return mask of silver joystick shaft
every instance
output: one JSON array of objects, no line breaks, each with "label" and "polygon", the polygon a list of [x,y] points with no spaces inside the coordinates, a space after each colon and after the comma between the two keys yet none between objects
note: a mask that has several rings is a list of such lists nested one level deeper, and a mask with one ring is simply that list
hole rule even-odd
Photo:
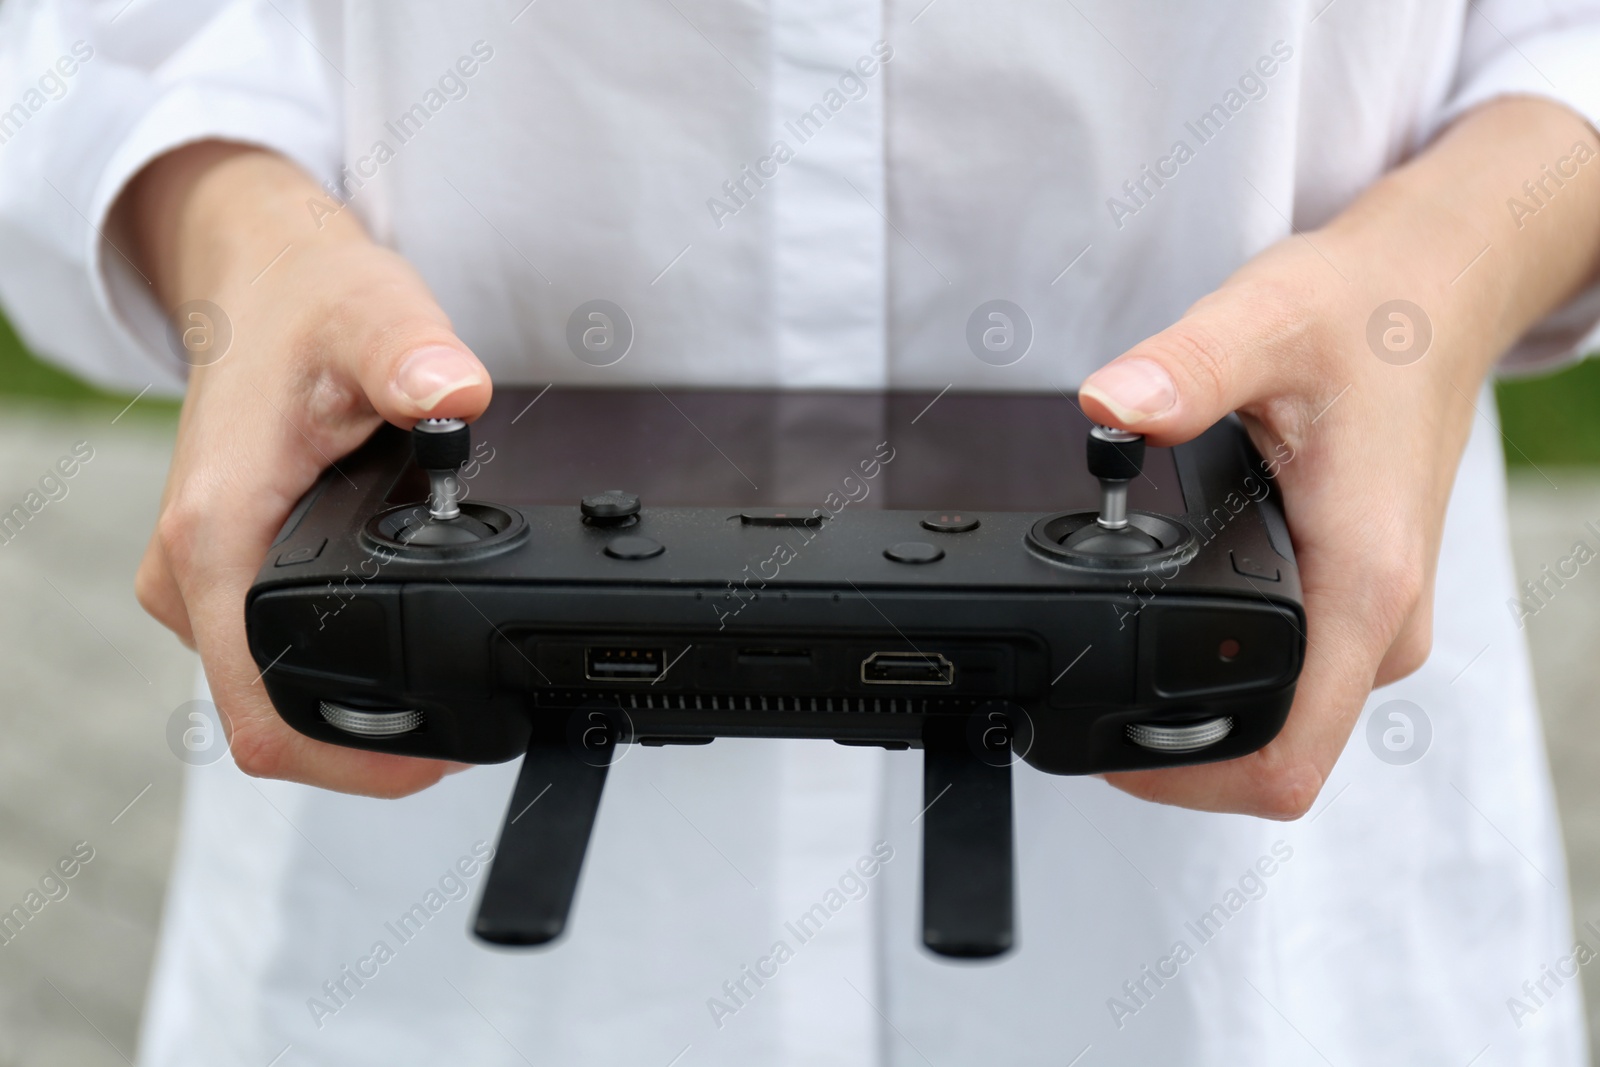
[{"label": "silver joystick shaft", "polygon": [[1127,527],[1127,482],[1101,482],[1101,495],[1100,512],[1096,521],[1103,529],[1118,530]]},{"label": "silver joystick shaft", "polygon": [[470,455],[470,433],[465,422],[459,419],[426,419],[417,423],[412,432],[413,449],[418,463],[426,472],[430,483],[428,506],[431,518],[438,520],[453,520],[461,516],[459,502],[463,494],[457,471]]},{"label": "silver joystick shaft", "polygon": [[1128,527],[1128,483],[1141,472],[1145,446],[1144,436],[1112,427],[1096,426],[1090,430],[1087,446],[1088,469],[1099,480],[1101,489],[1100,512],[1096,521],[1101,528],[1108,530],[1122,530]]},{"label": "silver joystick shaft", "polygon": [[430,516],[437,520],[451,520],[459,517],[460,484],[454,472],[432,470],[427,473],[431,484],[428,503]]}]

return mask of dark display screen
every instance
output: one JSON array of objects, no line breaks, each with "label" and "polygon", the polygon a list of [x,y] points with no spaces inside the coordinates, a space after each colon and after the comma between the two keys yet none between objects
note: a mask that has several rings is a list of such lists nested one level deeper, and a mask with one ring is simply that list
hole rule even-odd
[{"label": "dark display screen", "polygon": [[[654,506],[830,508],[830,493],[864,507],[933,511],[952,509],[1036,512],[1095,507],[1099,489],[1085,469],[1085,435],[1091,425],[1073,399],[1063,395],[802,392],[667,389],[610,390],[557,388],[500,390],[486,415],[473,424],[474,460],[464,470],[470,497],[519,505],[575,505],[581,497],[614,487],[638,493]],[[1186,510],[1169,449],[1150,449],[1142,476],[1130,485],[1130,506],[1180,516]],[[395,484],[388,501],[397,505],[426,497],[426,480],[413,468]]]}]

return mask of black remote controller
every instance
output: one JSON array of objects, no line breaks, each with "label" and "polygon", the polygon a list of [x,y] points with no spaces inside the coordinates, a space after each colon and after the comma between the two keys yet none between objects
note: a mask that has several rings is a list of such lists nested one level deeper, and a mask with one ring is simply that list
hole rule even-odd
[{"label": "black remote controller", "polygon": [[1174,449],[1147,449],[1139,436],[1091,424],[1065,395],[863,394],[553,388],[537,393],[504,390],[477,424],[431,419],[408,433],[388,426],[319,481],[290,515],[252,587],[245,610],[250,644],[275,708],[296,730],[332,744],[485,764],[526,756],[475,925],[478,936],[502,944],[544,944],[564,931],[614,746],[707,743],[718,737],[801,737],[924,751],[927,809],[924,820],[923,941],[936,954],[984,958],[1005,952],[1015,941],[1011,770],[1015,759],[1059,775],[1151,768],[1240,757],[1269,743],[1285,721],[1304,656],[1302,593],[1273,475],[1235,418]]}]

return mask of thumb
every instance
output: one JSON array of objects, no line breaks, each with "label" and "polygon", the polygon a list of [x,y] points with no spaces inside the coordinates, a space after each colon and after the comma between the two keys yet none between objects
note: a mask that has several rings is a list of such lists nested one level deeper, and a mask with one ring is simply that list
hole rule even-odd
[{"label": "thumb", "polygon": [[391,306],[367,318],[370,327],[351,331],[342,360],[378,414],[389,422],[406,428],[420,419],[431,417],[475,418],[487,407],[493,390],[488,372],[478,359],[452,331],[445,316],[427,301],[424,312],[415,303],[397,315]]},{"label": "thumb", "polygon": [[1279,331],[1262,323],[1260,315],[1216,295],[1173,325],[1142,342],[1089,376],[1080,387],[1080,400],[1087,415],[1095,421],[1148,435],[1154,444],[1171,445],[1193,438],[1227,415],[1268,394],[1285,363],[1278,341]]},{"label": "thumb", "polygon": [[[476,418],[488,405],[492,391],[488,373],[479,360],[459,341],[447,344],[431,343],[412,348],[399,358],[392,374],[385,379],[396,399],[392,412],[380,406],[379,410],[388,421],[403,423],[426,417]],[[372,390],[368,388],[368,396],[379,406]]]}]

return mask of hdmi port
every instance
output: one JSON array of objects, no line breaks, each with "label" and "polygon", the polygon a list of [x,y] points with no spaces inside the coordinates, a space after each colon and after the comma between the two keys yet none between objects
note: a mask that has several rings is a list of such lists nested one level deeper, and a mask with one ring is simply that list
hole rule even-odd
[{"label": "hdmi port", "polygon": [[861,662],[861,681],[867,684],[902,684],[947,686],[953,683],[954,666],[945,656],[935,653],[874,652]]}]

